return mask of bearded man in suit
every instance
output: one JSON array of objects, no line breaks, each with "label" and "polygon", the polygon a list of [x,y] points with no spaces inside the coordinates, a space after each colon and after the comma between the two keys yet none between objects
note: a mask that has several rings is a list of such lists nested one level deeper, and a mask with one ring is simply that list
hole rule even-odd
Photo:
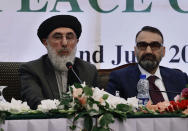
[{"label": "bearded man in suit", "polygon": [[[175,69],[167,68],[168,67],[159,66],[159,64],[164,56],[165,56],[165,48],[163,42],[164,42],[162,33],[157,28],[149,26],[145,26],[137,33],[136,38],[136,46],[134,47],[135,53],[138,62],[139,63],[119,70],[113,71],[110,75],[109,82],[107,88],[107,92],[108,92],[114,95],[115,95],[116,90],[120,92],[120,96],[126,99],[130,97],[138,96],[137,95],[137,84],[140,78],[140,74],[145,74],[147,79],[149,80],[150,88],[150,97],[153,103],[155,104],[161,101],[165,101],[174,100],[174,97],[181,92],[183,88],[185,88],[188,83],[188,78],[187,74],[179,70]],[[150,78],[155,78],[154,82],[152,83]],[[158,100],[154,102],[154,99]],[[160,97],[160,99],[158,98],[156,97]]]},{"label": "bearded man in suit", "polygon": [[96,81],[97,77],[97,70],[95,66],[87,62],[75,57],[77,44],[79,40],[82,30],[81,24],[76,17],[69,15],[57,15],[49,18],[42,22],[38,29],[38,33],[37,34],[40,40],[46,48],[49,54],[44,55],[40,58],[36,60],[24,63],[20,68],[21,84],[21,95],[23,99],[27,102],[31,109],[36,109],[41,102],[41,100],[48,99],[59,99],[64,91],[64,94],[70,85],[81,82],[79,80],[72,71],[67,69],[66,65],[67,61],[73,63],[73,68],[76,73],[81,80],[86,82],[86,84],[93,86],[98,86]]}]

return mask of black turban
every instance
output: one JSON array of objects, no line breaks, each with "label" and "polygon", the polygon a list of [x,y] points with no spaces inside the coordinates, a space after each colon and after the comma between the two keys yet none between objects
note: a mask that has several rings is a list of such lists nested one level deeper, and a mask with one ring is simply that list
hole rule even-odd
[{"label": "black turban", "polygon": [[69,15],[55,15],[57,16],[53,16],[49,18],[42,22],[43,23],[39,26],[38,31],[38,33],[37,34],[40,40],[47,38],[50,33],[55,29],[60,27],[64,27],[71,28],[75,33],[77,37],[78,40],[81,34],[82,30],[81,24],[76,17]]}]

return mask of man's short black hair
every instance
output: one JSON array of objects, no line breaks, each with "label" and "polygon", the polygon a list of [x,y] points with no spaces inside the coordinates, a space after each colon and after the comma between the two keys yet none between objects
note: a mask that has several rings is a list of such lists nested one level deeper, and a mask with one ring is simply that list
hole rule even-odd
[{"label": "man's short black hair", "polygon": [[163,36],[160,30],[154,27],[150,26],[144,26],[136,35],[136,37],[135,42],[138,36],[142,31],[146,31],[158,34],[160,35],[162,39],[162,44],[164,41]]}]

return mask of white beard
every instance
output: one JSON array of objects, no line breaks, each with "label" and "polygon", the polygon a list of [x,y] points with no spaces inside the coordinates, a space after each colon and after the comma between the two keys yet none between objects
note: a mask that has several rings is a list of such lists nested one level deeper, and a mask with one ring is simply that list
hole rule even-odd
[{"label": "white beard", "polygon": [[75,47],[72,51],[70,55],[66,56],[61,56],[57,55],[55,50],[48,44],[47,45],[48,55],[50,60],[52,63],[55,69],[61,72],[64,71],[68,71],[67,66],[66,68],[66,63],[68,62],[72,62],[70,63],[74,64],[74,61],[76,53],[77,48],[75,45]]}]

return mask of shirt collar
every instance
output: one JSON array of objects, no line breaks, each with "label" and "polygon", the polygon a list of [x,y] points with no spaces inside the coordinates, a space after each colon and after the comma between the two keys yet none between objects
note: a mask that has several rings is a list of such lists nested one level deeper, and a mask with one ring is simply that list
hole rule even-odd
[{"label": "shirt collar", "polygon": [[[145,74],[146,75],[146,79],[147,78],[152,75],[144,69],[138,64],[139,69],[141,73],[141,74]],[[153,73],[153,75],[157,76],[158,78],[162,80],[162,77],[161,76],[159,67],[158,66],[156,71],[154,75]]]}]

